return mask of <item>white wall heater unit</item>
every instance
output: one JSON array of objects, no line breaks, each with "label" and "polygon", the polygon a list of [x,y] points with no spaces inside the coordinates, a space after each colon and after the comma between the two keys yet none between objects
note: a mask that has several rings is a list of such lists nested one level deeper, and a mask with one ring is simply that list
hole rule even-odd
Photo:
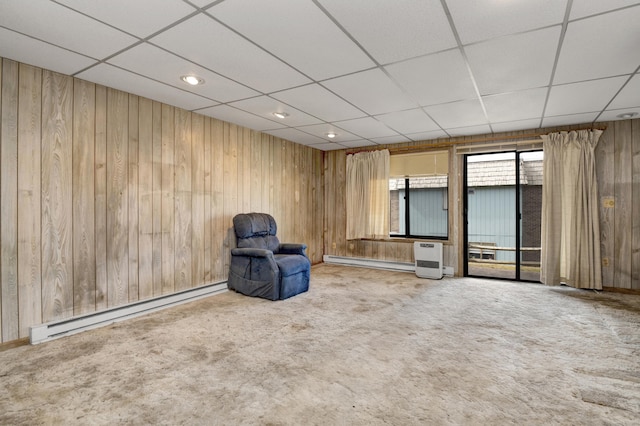
[{"label": "white wall heater unit", "polygon": [[443,278],[443,244],[435,242],[414,242],[415,272],[417,276],[422,278],[439,279]]}]

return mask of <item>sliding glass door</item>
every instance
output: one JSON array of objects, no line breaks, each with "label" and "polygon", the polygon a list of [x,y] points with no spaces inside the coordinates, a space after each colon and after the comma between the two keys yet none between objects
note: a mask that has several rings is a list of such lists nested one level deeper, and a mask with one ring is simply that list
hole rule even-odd
[{"label": "sliding glass door", "polygon": [[516,280],[539,281],[540,247],[540,224],[542,176],[542,151],[533,152],[513,152],[469,155],[465,156],[465,245],[466,249],[465,262],[465,275]]}]

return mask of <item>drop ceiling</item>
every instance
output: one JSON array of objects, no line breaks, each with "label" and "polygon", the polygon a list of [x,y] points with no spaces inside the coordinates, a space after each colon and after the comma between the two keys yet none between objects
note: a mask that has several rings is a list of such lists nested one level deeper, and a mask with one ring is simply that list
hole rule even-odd
[{"label": "drop ceiling", "polygon": [[[183,108],[323,150],[329,150],[602,121],[617,120],[620,114],[640,111],[640,2],[619,0],[207,0],[1,0],[0,5],[0,55]],[[206,81],[202,86],[188,86],[180,78],[191,73]],[[284,120],[274,116],[273,112],[286,112]]]}]

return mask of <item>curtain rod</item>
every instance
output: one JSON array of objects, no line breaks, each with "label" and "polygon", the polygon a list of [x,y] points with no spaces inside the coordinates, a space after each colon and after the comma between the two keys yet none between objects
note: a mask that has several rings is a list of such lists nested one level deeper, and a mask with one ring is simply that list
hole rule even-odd
[{"label": "curtain rod", "polygon": [[[498,135],[494,136],[460,140],[440,142],[431,144],[427,144],[399,147],[388,147],[388,146],[379,148],[365,147],[358,149],[347,150],[346,155],[353,154],[360,152],[373,151],[381,149],[388,149],[390,153],[406,151],[417,151],[454,146],[455,145],[470,144],[478,142],[489,142],[505,140],[513,140],[528,139],[552,133],[554,131],[541,131],[518,135]],[[563,130],[558,130],[561,131],[598,130],[603,131],[607,129],[606,125],[592,127]]]}]

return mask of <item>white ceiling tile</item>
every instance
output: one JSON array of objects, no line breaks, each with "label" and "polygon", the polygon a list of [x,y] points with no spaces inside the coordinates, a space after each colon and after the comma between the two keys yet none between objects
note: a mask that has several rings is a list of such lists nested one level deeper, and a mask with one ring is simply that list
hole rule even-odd
[{"label": "white ceiling tile", "polygon": [[[357,140],[362,138],[340,128],[335,125],[331,124],[324,123],[309,126],[305,126],[297,127],[298,130],[317,136],[324,139],[329,142],[341,143],[345,141]],[[328,138],[327,133],[329,133],[332,132],[336,134],[336,138]]]},{"label": "white ceiling tile", "polygon": [[526,33],[494,39],[484,42],[468,46],[465,49],[472,72],[477,82],[480,93],[484,95],[516,90],[545,86],[549,84],[554,63],[560,35],[560,26]]},{"label": "white ceiling tile", "polygon": [[637,0],[608,0],[604,1],[600,0],[573,0],[570,16],[571,20],[604,12],[627,6],[640,4]]},{"label": "white ceiling tile", "polygon": [[545,117],[542,121],[542,127],[551,127],[568,125],[588,123],[592,123],[597,117],[598,113],[593,112],[593,113],[574,114],[568,115],[553,116]]},{"label": "white ceiling tile", "polygon": [[288,128],[284,129],[268,130],[264,132],[280,138],[291,141],[306,145],[311,145],[324,144],[328,143],[327,140],[301,131],[293,128]]},{"label": "white ceiling tile", "polygon": [[518,120],[509,122],[499,123],[492,123],[491,125],[493,132],[504,132],[529,129],[534,129],[539,127],[541,120],[538,118],[535,119],[525,120]]},{"label": "white ceiling tile", "polygon": [[408,138],[400,135],[396,136],[391,136],[376,138],[369,139],[379,145],[390,144],[403,143],[412,141]]},{"label": "white ceiling tile", "polygon": [[471,126],[475,125],[486,124],[487,120],[482,109],[482,104],[476,99],[471,100],[461,101],[425,107],[425,111],[445,130],[451,128]]},{"label": "white ceiling tile", "polygon": [[374,142],[365,139],[361,139],[359,140],[342,142],[341,145],[346,147],[349,148],[356,148],[372,146],[377,146],[378,144]]},{"label": "white ceiling tile", "polygon": [[381,122],[371,117],[362,118],[351,120],[336,122],[334,124],[352,133],[364,138],[390,136],[394,136],[398,134]]},{"label": "white ceiling tile", "polygon": [[547,88],[540,88],[483,97],[483,100],[490,123],[522,120],[540,117],[544,108],[547,92]]},{"label": "white ceiling tile", "polygon": [[333,121],[346,120],[365,116],[365,114],[350,104],[341,99],[323,87],[317,84],[313,84],[279,92],[271,96],[293,107],[306,112],[313,116],[329,122]]},{"label": "white ceiling tile", "polygon": [[555,86],[551,88],[548,102],[544,116],[552,116],[581,113],[594,112],[598,112],[604,109],[607,104],[626,81],[626,77],[616,77],[612,78]]},{"label": "white ceiling tile", "polygon": [[331,21],[323,11],[310,1],[286,0],[257,1],[252,0],[237,0],[223,2],[206,11],[220,20],[305,74],[316,80],[320,80],[350,73],[375,66],[374,62],[342,31]]},{"label": "white ceiling tile", "polygon": [[446,132],[442,130],[435,130],[437,131],[423,132],[405,135],[409,138],[414,141],[430,140],[447,137],[448,136]]},{"label": "white ceiling tile", "polygon": [[198,110],[198,113],[235,124],[259,131],[263,131],[271,129],[276,129],[283,126],[279,123],[265,119],[243,111],[231,107],[227,105],[220,105],[212,107]]},{"label": "white ceiling tile", "polygon": [[[170,85],[222,102],[227,102],[257,95],[257,92],[190,62],[149,44],[144,43],[111,58],[108,62],[118,66],[155,79]],[[204,79],[205,83],[200,86],[192,86],[183,82],[180,77],[189,74],[194,74]]]},{"label": "white ceiling tile", "polygon": [[515,33],[527,31],[547,26],[562,24],[567,4],[566,0],[537,0],[515,1],[477,0],[472,1],[466,0],[446,0],[456,28],[463,44],[479,41]]},{"label": "white ceiling tile", "polygon": [[491,133],[491,128],[487,125],[479,125],[477,126],[472,126],[455,128],[447,129],[447,133],[452,137],[463,136],[469,136],[476,135],[487,134]]},{"label": "white ceiling tile", "polygon": [[469,73],[460,51],[455,49],[393,64],[385,67],[386,71],[422,106],[467,99],[475,96],[475,90]]},{"label": "white ceiling tile", "polygon": [[617,109],[631,107],[637,107],[640,103],[640,74],[636,74],[631,79],[614,99],[608,107],[608,109]]},{"label": "white ceiling tile", "polygon": [[[315,124],[321,123],[322,121],[296,109],[278,100],[268,96],[261,96],[230,103],[229,105],[263,117],[272,120],[280,122],[283,126],[292,127]],[[289,115],[283,119],[277,118],[272,114],[276,112],[283,112]]]},{"label": "white ceiling tile", "polygon": [[640,63],[640,25],[640,7],[631,8],[569,23],[554,78],[554,84],[586,80],[624,74],[630,74],[634,72]]},{"label": "white ceiling tile", "polygon": [[345,149],[346,147],[340,144],[332,143],[322,143],[324,144],[319,144],[309,145],[313,148],[318,149],[324,151],[329,151]]},{"label": "white ceiling tile", "polygon": [[456,42],[443,9],[439,0],[404,0],[400,1],[342,0],[321,0],[319,1],[338,22],[380,63],[385,64],[451,48],[456,46]]},{"label": "white ceiling tile", "polygon": [[0,57],[11,59],[24,63],[44,68],[64,74],[71,75],[95,63],[96,61],[87,57],[23,35],[0,27]]},{"label": "white ceiling tile", "polygon": [[[74,0],[57,0],[58,3],[64,4],[71,8],[136,36],[143,38],[152,34],[197,10],[180,0],[120,0],[98,1]],[[139,18],[144,15],[144,19]]]},{"label": "white ceiling tile", "polygon": [[102,59],[136,42],[136,39],[124,33],[48,0],[30,0],[26,8],[24,0],[3,0],[0,4],[0,26],[26,34],[43,41],[98,59]]},{"label": "white ceiling tile", "polygon": [[198,7],[203,8],[205,8],[210,5],[214,3],[217,3],[221,0],[189,0],[190,2],[191,3]]},{"label": "white ceiling tile", "polygon": [[628,118],[617,117],[618,115],[628,113],[637,113],[632,119],[636,119],[640,118],[640,103],[639,106],[620,109],[613,109],[605,111],[597,118],[598,123],[599,122],[605,121],[622,120],[630,119]]},{"label": "white ceiling tile", "polygon": [[192,110],[202,108],[216,104],[216,102],[189,92],[183,91],[118,68],[108,64],[100,64],[76,75],[77,77],[109,87],[124,91],[181,108],[188,110]]},{"label": "white ceiling tile", "polygon": [[414,108],[418,105],[382,71],[378,68],[326,81],[321,84],[327,88],[371,115],[387,113],[393,111]]},{"label": "white ceiling tile", "polygon": [[207,16],[197,15],[149,40],[151,42],[172,51],[177,52],[182,56],[200,65],[259,91],[266,93],[310,82],[307,78],[289,66]]},{"label": "white ceiling tile", "polygon": [[396,112],[376,116],[378,117],[375,118],[382,122],[392,129],[400,133],[405,134],[416,133],[441,129],[433,121],[421,108],[409,110]]}]

